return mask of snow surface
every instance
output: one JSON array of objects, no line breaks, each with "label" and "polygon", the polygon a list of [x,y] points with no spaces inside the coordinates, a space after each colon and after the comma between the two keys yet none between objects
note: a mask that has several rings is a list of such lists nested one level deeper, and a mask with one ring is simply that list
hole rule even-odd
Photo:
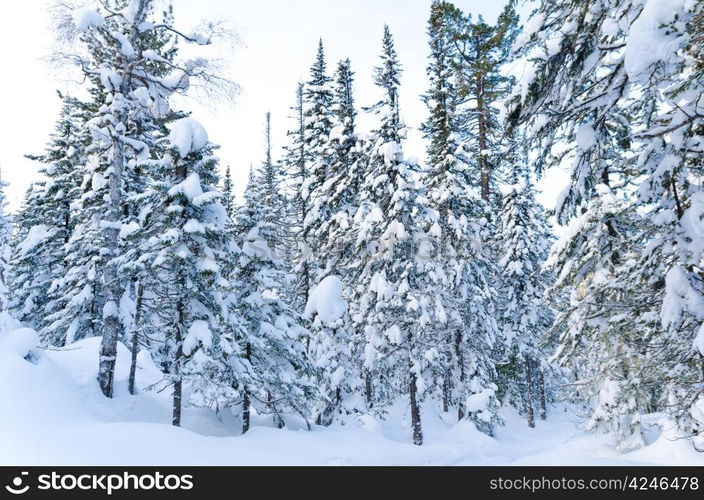
[{"label": "snow surface", "polygon": [[[538,421],[536,429],[529,429],[522,418],[510,411],[505,412],[506,426],[499,429],[495,439],[482,434],[468,421],[456,423],[450,416],[439,412],[429,403],[423,409],[423,424],[427,443],[420,448],[411,444],[410,429],[398,424],[408,409],[402,403],[392,408],[386,422],[366,414],[327,428],[316,427],[310,432],[303,431],[303,423],[291,417],[286,419],[288,428],[279,431],[268,417],[254,416],[252,429],[245,436],[238,436],[239,421],[230,414],[216,415],[205,409],[185,408],[183,415],[184,428],[170,426],[170,390],[157,391],[164,387],[160,370],[144,350],[138,357],[137,383],[140,393],[134,397],[127,393],[130,353],[124,345],[118,344],[114,399],[103,398],[96,380],[100,338],[89,338],[57,350],[38,349],[36,334],[5,315],[0,315],[0,465],[159,465],[316,464],[339,465],[372,464],[482,465],[497,464],[693,464],[704,465],[704,456],[695,452],[685,440],[676,440],[666,432],[653,438],[649,446],[625,455],[618,455],[610,445],[607,436],[584,433],[576,428],[579,418],[568,408],[551,409],[548,422]],[[153,383],[156,390],[144,390]]]}]

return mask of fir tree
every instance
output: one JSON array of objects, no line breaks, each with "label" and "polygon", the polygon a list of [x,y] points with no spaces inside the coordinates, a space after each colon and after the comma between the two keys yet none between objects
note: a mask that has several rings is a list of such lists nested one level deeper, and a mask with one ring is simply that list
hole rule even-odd
[{"label": "fir tree", "polygon": [[426,264],[434,249],[433,238],[429,231],[436,214],[427,208],[423,195],[414,176],[418,174],[418,167],[404,159],[402,148],[405,129],[400,117],[398,95],[401,71],[390,29],[385,25],[381,63],[375,70],[374,81],[383,93],[383,99],[373,107],[380,121],[379,128],[372,133],[369,170],[364,180],[362,206],[356,216],[358,257],[352,265],[357,275],[353,298],[353,321],[363,326],[366,339],[364,362],[367,401],[377,411],[381,411],[399,396],[409,398],[413,441],[417,446],[423,443],[420,405],[433,370],[440,360],[431,326],[435,319],[432,276],[426,271]]},{"label": "fir tree", "polygon": [[7,210],[7,202],[5,193],[5,189],[8,185],[2,178],[2,173],[0,170],[0,312],[8,311],[9,297],[8,289],[10,265],[12,228],[13,222],[12,217]]},{"label": "fir tree", "polygon": [[304,134],[304,141],[310,157],[305,179],[300,187],[302,198],[306,198],[307,212],[302,223],[301,239],[305,249],[302,254],[303,260],[298,264],[302,277],[301,285],[306,298],[315,282],[318,271],[317,266],[321,246],[316,234],[327,219],[328,214],[324,199],[326,182],[331,174],[330,169],[331,157],[327,148],[333,125],[333,97],[332,79],[328,76],[322,40],[320,40],[315,62],[311,68],[310,79],[304,88],[303,114]]},{"label": "fir tree", "polygon": [[505,358],[502,389],[508,400],[516,406],[523,406],[530,428],[535,426],[535,414],[539,412],[541,419],[545,420],[547,408],[545,378],[547,367],[547,354],[544,345],[547,332],[552,325],[552,312],[545,304],[545,293],[550,285],[549,276],[542,269],[548,254],[551,241],[551,232],[545,216],[545,211],[535,200],[535,190],[526,166],[518,166],[513,177],[514,182],[504,197],[499,240],[503,242],[503,256],[499,263],[506,292],[506,298],[501,311],[502,347]]},{"label": "fir tree", "polygon": [[31,188],[23,204],[19,220],[21,226],[15,237],[12,279],[13,299],[13,309],[20,320],[28,323],[38,330],[45,344],[60,346],[83,337],[87,332],[79,327],[81,313],[67,317],[56,313],[62,311],[66,300],[75,295],[61,285],[66,277],[68,257],[66,250],[75,226],[76,217],[74,204],[80,196],[81,175],[84,169],[84,149],[88,139],[83,127],[94,106],[71,97],[59,95],[63,102],[60,116],[45,155],[29,157],[45,164],[41,171],[45,179]]},{"label": "fir tree", "polygon": [[145,214],[142,230],[147,238],[138,258],[145,262],[155,277],[149,282],[159,299],[158,311],[172,354],[172,362],[168,380],[173,383],[173,425],[180,426],[184,379],[209,379],[215,364],[213,351],[219,348],[218,337],[226,317],[225,296],[230,286],[222,273],[228,249],[226,226],[227,215],[220,201],[221,194],[217,189],[216,159],[213,155],[213,146],[208,142],[207,134],[200,124],[188,117],[173,123],[169,141],[171,154],[149,164],[155,181],[145,198],[149,200],[149,210]]},{"label": "fir tree", "polygon": [[270,414],[279,428],[285,425],[282,414],[286,411],[293,411],[305,417],[307,401],[315,399],[315,391],[310,381],[313,372],[305,353],[307,331],[301,324],[301,319],[286,301],[284,294],[289,277],[287,271],[275,250],[278,245],[276,227],[271,223],[270,206],[261,202],[267,189],[265,175],[252,172],[244,195],[244,204],[238,211],[236,228],[241,242],[241,256],[231,279],[234,289],[230,302],[236,305],[246,335],[242,342],[241,361],[248,375],[241,384],[243,433],[250,428],[251,407],[255,408],[258,414]]},{"label": "fir tree", "polygon": [[302,308],[307,300],[307,291],[310,284],[310,274],[305,255],[307,249],[303,233],[303,223],[306,219],[310,210],[308,197],[304,195],[303,185],[308,177],[309,165],[311,155],[305,139],[306,135],[304,105],[304,84],[299,83],[296,92],[296,104],[291,108],[295,127],[287,132],[289,143],[285,147],[285,155],[283,162],[285,169],[285,182],[284,191],[287,197],[288,207],[284,215],[289,227],[284,240],[289,259],[295,263],[294,302],[295,306]]},{"label": "fir tree", "polygon": [[226,168],[224,177],[222,190],[224,196],[223,200],[223,204],[229,217],[233,217],[234,215],[235,202],[234,198],[233,185],[230,166],[228,165]]},{"label": "fir tree", "polygon": [[[572,155],[571,183],[558,200],[556,211],[559,221],[573,225],[551,259],[560,271],[558,284],[568,284],[561,278],[575,274],[569,306],[560,317],[564,328],[559,353],[576,352],[570,363],[581,368],[578,347],[600,353],[583,365],[587,375],[597,373],[597,386],[588,383],[583,395],[596,403],[590,426],[603,426],[613,431],[622,450],[642,445],[640,414],[656,410],[668,410],[684,436],[701,434],[702,418],[695,417],[700,399],[701,353],[691,349],[701,322],[701,279],[691,264],[701,259],[699,231],[693,230],[690,221],[701,219],[700,183],[695,181],[702,166],[693,156],[699,148],[690,141],[701,121],[694,104],[701,95],[701,86],[680,75],[701,72],[701,41],[691,44],[692,34],[702,16],[702,1],[657,13],[657,22],[646,22],[654,18],[650,3],[617,1],[607,9],[600,3],[543,2],[535,11],[535,28],[516,41],[527,61],[526,75],[512,98],[510,122],[529,126],[543,167],[555,166],[565,155],[552,155],[552,147],[559,142],[577,143],[566,152]],[[667,45],[673,49],[660,57],[650,58],[642,48]],[[663,111],[672,103],[677,102],[676,111]]]},{"label": "fir tree", "polygon": [[[495,421],[495,386],[491,380],[494,375],[493,346],[497,331],[493,292],[487,283],[494,270],[483,246],[486,205],[475,190],[467,152],[462,145],[462,120],[458,109],[461,99],[458,93],[456,74],[453,68],[454,49],[451,19],[447,14],[455,9],[445,2],[434,2],[432,8],[428,31],[430,39],[431,58],[428,70],[431,86],[424,99],[431,115],[421,128],[428,141],[428,169],[424,176],[430,205],[440,216],[434,230],[440,242],[441,258],[436,261],[434,272],[441,286],[435,296],[439,310],[443,311],[437,326],[443,362],[440,371],[435,376],[445,411],[456,405],[459,419],[469,416],[488,432]],[[467,402],[484,396],[489,404],[468,413]]]},{"label": "fir tree", "polygon": [[86,56],[77,56],[87,77],[100,86],[105,95],[105,102],[87,125],[93,139],[86,149],[87,161],[93,177],[89,196],[96,203],[82,228],[83,236],[74,236],[77,241],[90,239],[101,242],[99,262],[105,296],[101,324],[102,342],[98,378],[103,394],[112,397],[117,342],[125,333],[119,305],[130,281],[119,273],[119,259],[123,252],[120,235],[122,227],[134,223],[135,214],[129,209],[130,201],[143,190],[141,168],[149,158],[151,132],[159,127],[155,121],[169,114],[169,96],[187,89],[191,78],[208,78],[207,59],[193,59],[183,65],[175,62],[169,41],[181,40],[202,45],[210,44],[209,33],[186,35],[172,27],[173,17],[169,10],[163,15],[163,22],[157,22],[153,12],[154,4],[145,0],[137,0],[121,11],[119,2],[113,1],[102,4],[102,11],[83,11],[73,20],[79,37],[86,51]]}]

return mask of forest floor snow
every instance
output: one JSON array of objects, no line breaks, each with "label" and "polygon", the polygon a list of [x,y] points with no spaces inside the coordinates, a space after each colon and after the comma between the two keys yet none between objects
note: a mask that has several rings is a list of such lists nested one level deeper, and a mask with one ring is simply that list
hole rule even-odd
[{"label": "forest floor snow", "polygon": [[616,454],[605,435],[588,434],[579,430],[579,417],[568,407],[551,409],[547,422],[538,421],[535,429],[529,429],[522,417],[506,411],[506,423],[492,438],[482,434],[469,422],[456,423],[429,404],[423,409],[424,446],[411,445],[409,424],[403,405],[393,408],[384,421],[368,416],[326,428],[316,427],[307,432],[299,419],[288,419],[286,429],[275,429],[266,417],[255,417],[252,429],[244,436],[237,435],[239,424],[235,418],[215,414],[207,409],[185,408],[182,428],[170,426],[170,390],[146,389],[163,377],[146,352],[140,353],[138,375],[140,394],[128,395],[129,351],[120,344],[117,360],[115,395],[113,399],[103,398],[96,381],[99,338],[86,339],[59,350],[44,350],[36,347],[36,335],[29,329],[20,329],[7,318],[0,318],[0,465],[279,465],[290,464],[363,465],[502,465],[523,464],[565,465],[704,464],[704,455],[694,451],[689,443],[653,435],[649,446],[625,455]]}]

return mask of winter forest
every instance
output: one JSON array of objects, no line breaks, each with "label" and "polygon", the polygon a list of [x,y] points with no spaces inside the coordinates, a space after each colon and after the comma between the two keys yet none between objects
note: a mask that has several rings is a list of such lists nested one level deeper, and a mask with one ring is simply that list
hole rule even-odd
[{"label": "winter forest", "polygon": [[[260,162],[251,166],[243,197],[236,195],[231,167],[221,162],[205,127],[179,97],[193,91],[228,99],[238,86],[223,75],[210,48],[231,34],[217,18],[186,32],[176,10],[163,0],[101,0],[86,4],[56,3],[53,14],[63,62],[82,74],[81,92],[59,92],[61,110],[44,150],[25,152],[40,167],[18,210],[3,209],[0,224],[0,463],[465,463],[562,462],[704,463],[704,0],[541,0],[526,4],[509,0],[496,20],[488,21],[445,0],[427,1],[427,23],[415,28],[428,45],[424,95],[404,95],[404,70],[392,23],[360,36],[378,37],[378,61],[372,75],[356,71],[354,59],[330,60],[324,39],[310,55],[309,78],[290,90],[289,116],[264,115]],[[409,156],[402,103],[417,99],[425,106],[422,159]],[[569,183],[549,209],[538,201],[540,180],[555,167],[568,169]],[[361,79],[376,85],[376,103],[359,102],[354,89]],[[287,129],[283,155],[272,148],[272,127]],[[192,451],[179,456],[156,452],[165,441]],[[38,429],[68,421],[64,438]],[[86,449],[96,439],[109,443],[100,452]]]}]

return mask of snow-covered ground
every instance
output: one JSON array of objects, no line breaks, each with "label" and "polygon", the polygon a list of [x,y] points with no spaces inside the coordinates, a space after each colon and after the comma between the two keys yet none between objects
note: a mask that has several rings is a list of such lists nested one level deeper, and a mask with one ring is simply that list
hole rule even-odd
[{"label": "snow-covered ground", "polygon": [[[170,426],[170,391],[142,391],[137,397],[127,394],[129,352],[120,344],[116,377],[116,397],[110,401],[101,395],[96,379],[99,338],[86,339],[60,350],[37,349],[34,331],[19,328],[5,316],[0,319],[0,337],[0,465],[190,465],[285,464],[438,464],[474,465],[543,464],[555,465],[578,464],[704,464],[704,455],[696,453],[688,442],[652,435],[652,444],[638,451],[619,456],[609,445],[605,436],[582,433],[577,426],[579,419],[569,408],[553,409],[547,422],[538,422],[536,429],[529,429],[516,414],[506,414],[507,425],[493,438],[481,434],[468,422],[454,423],[428,406],[424,409],[423,422],[426,444],[420,448],[411,444],[409,426],[401,426],[404,407],[394,408],[385,422],[369,416],[340,425],[306,431],[300,421],[290,420],[288,429],[275,429],[263,418],[255,419],[253,428],[244,436],[237,436],[238,422],[233,418],[219,417],[207,410],[190,408],[184,412],[184,429]],[[138,378],[142,388],[159,380],[162,375],[145,352],[140,354]]]}]

